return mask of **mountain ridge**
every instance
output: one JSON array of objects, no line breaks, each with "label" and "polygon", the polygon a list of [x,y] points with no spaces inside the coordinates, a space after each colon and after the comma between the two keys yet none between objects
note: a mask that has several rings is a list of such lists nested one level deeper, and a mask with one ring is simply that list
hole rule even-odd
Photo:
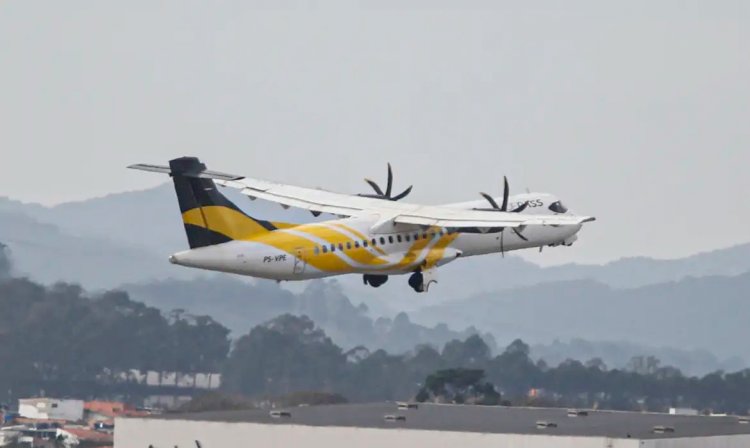
[{"label": "mountain ridge", "polygon": [[[164,277],[165,273],[176,278],[193,278],[205,274],[198,270],[171,267],[166,261],[167,255],[187,248],[173,189],[169,182],[149,189],[111,194],[96,198],[48,206],[0,198],[0,211],[6,213],[5,223],[0,222],[0,238],[5,237],[12,249],[23,250],[12,242],[20,234],[26,234],[18,218],[15,225],[6,216],[20,214],[41,224],[52,225],[46,231],[56,228],[58,237],[69,241],[60,245],[69,251],[79,244],[101,248],[94,259],[79,253],[76,259],[82,267],[77,274],[68,279],[77,281],[90,288],[100,288]],[[543,267],[513,255],[472,257],[442,267],[439,272],[439,282],[427,296],[431,303],[446,302],[479,294],[548,282],[577,279],[593,279],[616,288],[631,288],[694,276],[715,275],[736,275],[750,271],[750,242],[676,259],[656,259],[648,257],[631,257],[611,261],[602,265],[573,263]],[[364,288],[359,277],[352,275],[339,278],[341,285],[375,310],[392,315],[402,310],[412,311],[421,307],[423,300],[413,300],[413,294],[405,285],[405,278],[395,277],[378,289]],[[276,204],[259,200],[251,201],[229,188],[225,193],[242,208],[261,218],[293,222],[306,222],[325,219],[325,215],[315,218],[303,210],[285,210]],[[47,259],[55,255],[50,250],[17,256],[19,269],[46,282],[57,280],[54,275],[40,273],[37,268],[48,264]],[[117,271],[101,277],[92,266],[108,263],[117,266],[119,257],[130,251],[141,254],[131,260],[119,276]],[[299,290],[300,286],[289,284],[288,289]],[[551,250],[571,250],[567,248],[555,248]],[[142,263],[135,261],[142,256]]]}]

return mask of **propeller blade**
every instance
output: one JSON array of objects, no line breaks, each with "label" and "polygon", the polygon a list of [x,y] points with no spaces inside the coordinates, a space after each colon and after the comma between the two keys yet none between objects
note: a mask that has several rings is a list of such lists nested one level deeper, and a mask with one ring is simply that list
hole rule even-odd
[{"label": "propeller blade", "polygon": [[378,195],[383,196],[383,192],[376,182],[373,181],[369,179],[365,179],[365,180],[375,191]]},{"label": "propeller blade", "polygon": [[524,203],[512,210],[511,209],[511,213],[519,213],[523,211],[524,209],[528,207],[529,203],[528,201],[524,202]]},{"label": "propeller blade", "polygon": [[489,194],[482,192],[480,192],[480,196],[481,195],[492,205],[493,209],[497,209],[499,210],[500,208],[496,201]]},{"label": "propeller blade", "polygon": [[508,181],[506,176],[504,176],[504,183],[503,200],[501,211],[507,211],[508,202],[509,194],[509,186]]},{"label": "propeller blade", "polygon": [[387,184],[386,189],[385,196],[389,198],[391,197],[393,178],[392,169],[390,163],[387,164],[388,169],[387,180]]},{"label": "propeller blade", "polygon": [[515,234],[520,238],[525,241],[528,241],[528,239],[522,235],[521,231],[516,228],[512,228]]},{"label": "propeller blade", "polygon": [[414,186],[409,186],[408,188],[401,193],[391,198],[390,199],[394,201],[397,201],[404,198],[405,197],[410,193],[413,187]]}]

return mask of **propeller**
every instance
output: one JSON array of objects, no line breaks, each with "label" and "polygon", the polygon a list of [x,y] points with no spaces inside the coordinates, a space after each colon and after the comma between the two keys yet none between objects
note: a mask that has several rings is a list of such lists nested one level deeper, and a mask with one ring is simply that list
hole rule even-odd
[{"label": "propeller", "polygon": [[[491,204],[491,208],[475,208],[475,210],[490,211],[498,211],[514,213],[520,213],[528,207],[529,203],[530,202],[526,201],[520,205],[509,211],[508,210],[509,188],[509,184],[506,176],[504,176],[504,184],[502,205],[498,205],[494,198],[488,194],[483,192],[479,193]],[[511,228],[515,234],[524,241],[529,241],[526,237],[522,235],[522,228],[515,228]]]},{"label": "propeller", "polygon": [[375,192],[375,194],[359,194],[359,196],[373,198],[397,201],[407,196],[412,190],[413,186],[410,186],[400,193],[394,196],[392,195],[393,177],[392,169],[389,162],[387,165],[387,182],[385,192],[384,192],[377,183],[369,179],[365,179],[365,180]]}]

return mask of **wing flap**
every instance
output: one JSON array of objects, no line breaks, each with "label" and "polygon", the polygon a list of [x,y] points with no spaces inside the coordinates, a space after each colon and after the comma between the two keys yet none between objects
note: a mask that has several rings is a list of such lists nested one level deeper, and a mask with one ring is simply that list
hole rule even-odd
[{"label": "wing flap", "polygon": [[412,224],[417,225],[462,228],[490,228],[544,225],[575,225],[589,221],[589,217],[554,215],[529,215],[484,211],[461,210],[449,215],[440,212],[446,208],[440,207],[430,207],[430,210],[422,214],[400,214],[394,218],[394,222],[401,224]]}]

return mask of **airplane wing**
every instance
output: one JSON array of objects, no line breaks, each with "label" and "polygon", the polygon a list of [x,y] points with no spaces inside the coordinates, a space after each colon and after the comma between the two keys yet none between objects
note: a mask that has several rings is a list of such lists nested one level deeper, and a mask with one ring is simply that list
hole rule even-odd
[{"label": "airplane wing", "polygon": [[237,189],[252,199],[259,198],[278,203],[284,206],[304,209],[318,213],[328,213],[345,216],[367,216],[378,215],[380,220],[403,224],[460,228],[481,228],[518,227],[533,225],[574,225],[593,220],[593,217],[562,215],[527,215],[519,213],[458,209],[442,206],[432,206],[407,203],[332,192],[324,190],[296,186],[249,178],[230,180],[215,178],[218,185]]}]

